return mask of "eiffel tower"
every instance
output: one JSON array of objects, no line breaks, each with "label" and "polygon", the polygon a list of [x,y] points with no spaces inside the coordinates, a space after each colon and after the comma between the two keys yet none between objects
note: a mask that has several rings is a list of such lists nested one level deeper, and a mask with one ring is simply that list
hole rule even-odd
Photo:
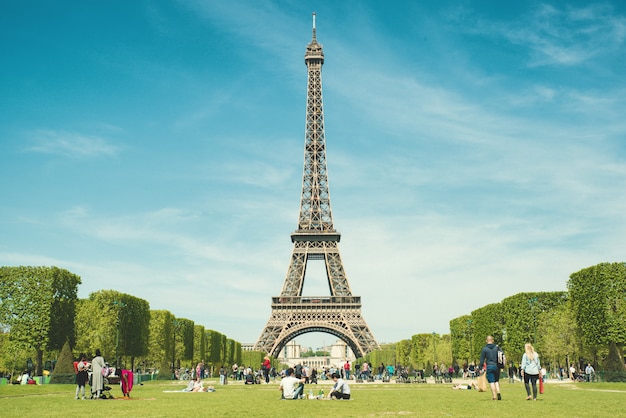
[{"label": "eiffel tower", "polygon": [[[280,296],[272,298],[271,315],[255,346],[255,350],[266,352],[276,358],[287,343],[299,335],[311,332],[325,332],[339,337],[351,348],[356,357],[361,357],[373,350],[380,348],[361,314],[361,297],[352,295],[339,252],[340,233],[333,228],[326,161],[321,71],[324,60],[322,45],[316,41],[315,12],[313,18],[312,40],[306,48],[305,63],[308,69],[304,165],[301,204],[297,230],[290,235],[294,246],[290,263]],[[331,296],[303,296],[302,292],[308,260],[323,260]]]}]

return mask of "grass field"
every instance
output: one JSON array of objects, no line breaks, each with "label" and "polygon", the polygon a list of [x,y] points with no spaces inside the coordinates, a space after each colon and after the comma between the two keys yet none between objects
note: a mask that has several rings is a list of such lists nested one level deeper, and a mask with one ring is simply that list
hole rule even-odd
[{"label": "grass field", "polygon": [[[527,401],[523,383],[502,382],[502,401],[492,401],[489,393],[480,393],[474,390],[451,390],[451,384],[412,384],[380,383],[352,384],[352,399],[348,401],[303,400],[293,401],[279,400],[278,383],[245,386],[237,383],[219,387],[214,380],[206,380],[205,385],[214,384],[216,389],[215,393],[172,393],[163,391],[180,390],[185,386],[181,383],[164,381],[147,382],[134,388],[130,400],[121,399],[119,388],[115,387],[110,391],[116,400],[74,400],[74,385],[6,385],[0,386],[0,417],[54,416],[73,417],[85,416],[100,417],[120,416],[135,417],[249,417],[377,417],[410,416],[437,417],[443,416],[464,417],[626,417],[626,384],[614,383],[547,383],[545,392],[537,402]],[[305,394],[312,388],[315,393],[322,387],[327,394],[331,383],[307,386]]]}]

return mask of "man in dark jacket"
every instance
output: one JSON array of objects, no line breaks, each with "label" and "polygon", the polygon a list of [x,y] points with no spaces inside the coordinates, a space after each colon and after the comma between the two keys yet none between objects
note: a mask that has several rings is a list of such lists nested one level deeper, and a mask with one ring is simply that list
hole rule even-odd
[{"label": "man in dark jacket", "polygon": [[489,382],[492,394],[492,400],[501,400],[499,380],[500,371],[497,364],[498,354],[499,347],[495,344],[492,336],[487,336],[486,340],[486,344],[481,351],[479,363],[479,367],[483,370],[485,363],[486,365],[487,381]]}]

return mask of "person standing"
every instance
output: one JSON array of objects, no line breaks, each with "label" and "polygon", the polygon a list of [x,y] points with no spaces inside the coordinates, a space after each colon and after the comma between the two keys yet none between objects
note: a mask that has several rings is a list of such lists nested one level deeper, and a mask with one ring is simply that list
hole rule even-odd
[{"label": "person standing", "polygon": [[383,362],[382,361],[379,367],[378,365],[378,372],[377,376],[378,380],[382,380],[383,378],[383,374],[385,371],[385,366]]},{"label": "person standing", "polygon": [[[522,362],[520,367],[522,375],[524,379],[525,388],[527,393],[527,400],[537,400],[537,379],[539,378],[540,368],[540,363],[538,354],[534,350],[533,346],[529,343],[525,343],[525,352],[522,358]],[[532,398],[531,395],[531,390],[530,385],[532,385]]]},{"label": "person standing", "polygon": [[269,374],[271,367],[271,362],[269,356],[265,356],[263,361],[262,364],[262,370],[263,374],[266,384],[269,384]]},{"label": "person standing", "polygon": [[517,374],[517,369],[513,362],[512,361],[509,365],[508,371],[509,379],[509,383],[513,383],[515,382],[515,378]]},{"label": "person standing", "polygon": [[370,367],[368,363],[367,362],[363,362],[361,370],[362,370],[363,379],[367,380],[369,377],[370,371]]},{"label": "person standing", "polygon": [[196,378],[202,379],[203,377],[203,371],[204,365],[203,361],[199,361],[201,362],[198,362],[196,367],[195,370],[195,374]]},{"label": "person standing", "polygon": [[497,363],[499,347],[495,344],[492,336],[487,336],[486,340],[486,344],[481,351],[479,363],[480,368],[485,368],[486,370],[487,381],[489,382],[492,394],[492,400],[501,400],[500,387],[499,382],[500,372]]},{"label": "person standing", "polygon": [[393,365],[389,364],[388,366],[387,364],[387,373],[390,380],[395,374],[395,369]]},{"label": "person standing", "polygon": [[223,365],[222,364],[219,370],[220,381],[220,385],[224,385],[225,384],[226,376],[226,369]]},{"label": "person standing", "polygon": [[101,354],[100,349],[96,349],[96,354],[92,361],[92,381],[91,386],[92,398],[99,399],[100,396],[104,388],[104,379],[102,371],[106,366],[106,364]]},{"label": "person standing", "polygon": [[78,400],[82,388],[82,400],[86,400],[85,393],[85,387],[89,377],[88,372],[90,366],[86,359],[85,354],[81,353],[80,356],[80,360],[76,363],[75,367],[76,377],[76,385],[77,383],[75,399]]},{"label": "person standing", "polygon": [[343,367],[345,374],[347,380],[350,380],[350,371],[351,369],[350,364],[348,360],[346,360],[346,362]]},{"label": "person standing", "polygon": [[595,373],[595,371],[593,367],[590,363],[588,363],[585,369],[585,374],[587,383],[588,382],[592,382],[593,380],[593,376]]}]

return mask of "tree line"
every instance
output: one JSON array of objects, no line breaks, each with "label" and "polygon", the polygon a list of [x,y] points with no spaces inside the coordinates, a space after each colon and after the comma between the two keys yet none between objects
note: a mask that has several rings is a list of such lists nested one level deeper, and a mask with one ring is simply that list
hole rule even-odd
[{"label": "tree line", "polygon": [[11,374],[22,371],[29,360],[34,357],[33,368],[37,375],[41,375],[48,359],[54,359],[67,341],[75,354],[82,352],[92,357],[98,347],[109,363],[135,369],[158,371],[160,377],[171,378],[174,368],[191,368],[200,361],[204,361],[207,367],[217,369],[223,365],[241,364],[241,359],[260,362],[264,353],[256,352],[243,355],[240,343],[217,331],[209,329],[186,318],[178,318],[168,310],[151,310],[146,300],[113,290],[101,290],[93,293],[86,299],[78,299],[77,291],[81,281],[80,277],[66,270],[55,267],[0,267],[0,372]]},{"label": "tree line", "polygon": [[477,363],[487,335],[494,335],[495,342],[503,348],[509,361],[519,365],[526,342],[532,342],[542,359],[542,364],[555,368],[574,366],[578,369],[585,363],[591,363],[596,369],[605,371],[607,380],[626,380],[623,351],[626,340],[626,263],[602,263],[570,274],[566,292],[538,292],[522,293],[511,296],[498,303],[489,304],[450,321],[450,334],[418,334],[370,353],[365,360],[376,366],[382,362],[386,364],[397,364],[416,369],[432,370],[434,361],[448,365]]},{"label": "tree line", "polygon": [[[65,342],[69,343],[75,353],[84,352],[91,356],[98,347],[110,363],[146,370],[160,370],[160,375],[170,379],[173,368],[191,367],[202,359],[213,369],[234,364],[258,367],[265,353],[242,351],[241,344],[220,333],[164,310],[150,310],[148,301],[112,290],[95,291],[86,299],[77,299],[77,291],[81,277],[57,267],[0,267],[0,373],[23,368],[28,358],[35,357],[36,374],[41,374],[45,364],[43,358],[54,358]],[[450,365],[477,362],[486,335],[492,335],[513,363],[519,364],[526,342],[532,342],[546,364],[555,367],[580,366],[587,362],[620,378],[625,378],[623,350],[626,339],[626,263],[602,263],[571,274],[566,291],[520,293],[477,309],[450,321],[450,334],[425,333],[381,347],[357,362],[367,361],[375,367],[381,363],[399,365],[415,369],[430,370],[435,362]]]}]

